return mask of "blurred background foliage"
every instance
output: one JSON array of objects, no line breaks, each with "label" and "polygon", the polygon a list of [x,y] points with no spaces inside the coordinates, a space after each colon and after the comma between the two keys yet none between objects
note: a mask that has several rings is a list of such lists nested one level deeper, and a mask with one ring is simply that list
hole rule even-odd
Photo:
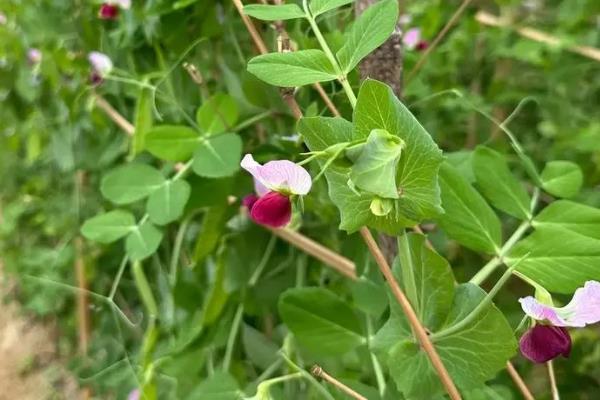
[{"label": "blurred background foliage", "polygon": [[[135,386],[145,336],[140,324],[141,306],[131,275],[127,272],[113,300],[136,325],[132,328],[116,318],[106,298],[91,298],[92,336],[88,357],[76,356],[76,335],[74,258],[83,258],[91,291],[107,296],[123,258],[122,243],[105,246],[86,242],[83,253],[74,246],[82,221],[109,206],[99,193],[100,176],[129,158],[129,138],[93,103],[97,92],[122,114],[135,123],[144,83],[156,93],[149,111],[154,124],[189,124],[199,106],[215,93],[226,92],[235,99],[241,123],[267,112],[269,116],[240,130],[246,147],[261,159],[296,158],[301,149],[296,142],[294,121],[275,90],[247,74],[244,64],[256,52],[232,3],[225,0],[138,0],[114,22],[97,19],[99,1],[3,0],[0,9],[7,19],[0,27],[0,196],[0,252],[6,271],[19,282],[17,297],[28,310],[39,315],[59,318],[62,350],[71,357],[73,374],[100,398],[124,398]],[[511,146],[497,127],[474,110],[474,106],[502,121],[527,98],[509,126],[539,165],[551,159],[575,160],[585,170],[585,189],[577,200],[600,207],[600,63],[565,50],[566,45],[600,46],[600,3],[595,0],[550,1],[473,1],[472,5],[430,56],[423,68],[404,85],[404,101],[446,152],[464,151],[481,143],[507,149]],[[155,357],[159,361],[160,398],[198,398],[226,345],[238,302],[244,301],[244,327],[241,344],[233,356],[231,371],[241,388],[250,387],[270,364],[285,335],[277,314],[277,297],[284,289],[306,282],[324,285],[347,297],[353,289],[341,278],[280,240],[271,245],[268,232],[239,216],[236,206],[224,206],[227,196],[239,197],[253,190],[249,177],[240,175],[216,181],[192,176],[192,196],[182,225],[168,226],[159,252],[147,264],[147,273],[160,308],[161,323]],[[596,327],[576,331],[572,358],[555,362],[564,399],[594,399],[600,390],[600,332]],[[338,214],[328,200],[324,181],[319,183],[305,204],[304,232],[355,260],[360,269],[370,265],[356,237],[337,232]],[[455,0],[404,1],[403,7],[428,42],[432,40],[460,4]],[[480,9],[559,36],[564,46],[554,47],[521,37],[511,29],[482,26],[473,16]],[[485,262],[479,255],[458,248],[435,231],[432,239],[450,260],[460,281],[470,276]],[[116,65],[112,76],[96,89],[90,85],[87,55],[92,50],[108,54]],[[359,356],[319,361],[342,378],[368,380]],[[522,317],[515,298],[527,289],[515,280],[497,302],[515,326]],[[516,363],[536,393],[547,393],[545,370],[520,361]],[[354,14],[348,9],[325,16],[329,39],[334,43]],[[301,88],[296,95],[308,115],[327,114],[325,106],[310,88]],[[182,265],[173,291],[169,288],[169,266],[175,241],[182,240]],[[304,23],[294,22],[286,28],[301,48],[315,47]],[[346,115],[351,112],[336,84],[324,85]],[[258,287],[248,287],[245,283],[262,261],[268,264]],[[504,386],[502,398],[518,397],[505,372],[494,383]],[[410,71],[422,54],[416,50],[404,52],[405,71]],[[182,63],[193,65],[202,74],[202,84],[196,84]],[[32,48],[41,50],[42,62],[34,63],[27,56]],[[276,32],[265,27],[269,45],[276,47]],[[305,387],[303,397],[319,398]],[[149,161],[147,153],[136,157]],[[463,98],[446,91],[457,90]],[[306,366],[313,359],[306,353]],[[158,165],[168,171],[173,165]]]}]

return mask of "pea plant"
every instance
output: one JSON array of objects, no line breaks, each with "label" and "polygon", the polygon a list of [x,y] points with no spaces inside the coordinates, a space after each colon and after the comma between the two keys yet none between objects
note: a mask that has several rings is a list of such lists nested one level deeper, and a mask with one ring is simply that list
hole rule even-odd
[{"label": "pea plant", "polygon": [[[89,291],[91,297],[109,308],[111,317],[98,322],[103,333],[102,366],[87,367],[83,384],[117,370],[102,390],[136,399],[276,400],[281,399],[510,399],[514,394],[534,399],[513,363],[526,370],[540,363],[552,384],[545,391],[559,398],[554,365],[577,349],[577,329],[600,322],[600,210],[580,201],[585,176],[578,164],[565,160],[543,160],[531,154],[510,126],[527,101],[501,120],[460,90],[433,91],[406,105],[389,84],[357,73],[365,59],[389,40],[401,36],[405,47],[426,49],[415,30],[405,32],[397,0],[378,0],[354,18],[350,12],[352,0],[308,0],[245,5],[235,0],[228,7],[212,2],[208,12],[214,17],[200,38],[178,54],[175,67],[165,66],[161,47],[154,44],[152,61],[161,64],[161,71],[138,76],[116,67],[108,56],[95,50],[86,57],[88,113],[94,106],[129,134],[117,165],[92,177],[90,188],[103,196],[93,202],[96,213],[80,225],[99,281],[104,267],[113,271],[107,295]],[[445,98],[483,119],[500,132],[502,138],[457,151],[444,138],[444,121],[423,125],[416,117],[440,106]],[[220,44],[214,47],[218,84],[206,85],[205,71],[194,66],[193,50],[207,43],[214,26],[223,26],[231,52],[222,58]],[[114,1],[101,3],[98,18],[107,23],[133,22],[131,1]],[[194,1],[179,1],[174,5],[158,2],[145,8],[168,20],[172,9],[185,9]],[[121,95],[134,99],[133,116],[129,122],[106,99],[119,99]],[[279,51],[269,52],[257,24],[274,34]],[[340,16],[354,20],[340,33],[337,29]],[[251,43],[261,54],[247,58],[245,44]],[[244,64],[245,71],[231,71],[232,59]],[[43,283],[63,290],[67,285],[46,279]],[[455,264],[466,262],[472,267],[467,274]],[[250,33],[242,44],[238,37],[244,28]],[[185,74],[171,79],[180,63]],[[179,30],[169,45],[174,46],[184,32]],[[121,93],[112,85],[125,85],[129,91]],[[514,284],[523,296],[505,289]],[[128,37],[125,28],[113,37]],[[149,36],[155,27],[150,24],[144,28]],[[325,107],[315,100],[314,87]]]}]

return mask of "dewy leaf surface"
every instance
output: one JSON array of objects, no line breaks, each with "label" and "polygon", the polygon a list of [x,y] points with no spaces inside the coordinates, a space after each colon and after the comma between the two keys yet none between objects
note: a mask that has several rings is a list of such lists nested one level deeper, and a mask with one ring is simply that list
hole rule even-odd
[{"label": "dewy leaf surface", "polygon": [[291,87],[302,86],[319,82],[324,82],[333,80],[337,78],[335,71],[333,66],[323,51],[315,49],[310,49],[293,52],[279,53],[273,53],[257,56],[250,60],[248,64],[248,71],[260,79],[272,85],[282,87]]},{"label": "dewy leaf surface", "polygon": [[442,191],[442,203],[445,213],[436,219],[446,234],[468,248],[478,251],[482,251],[491,254],[495,253],[500,247],[502,238],[500,220],[483,198],[454,168],[445,162],[440,170],[440,183]]},{"label": "dewy leaf surface", "polygon": [[279,312],[284,322],[300,343],[316,354],[323,355],[340,355],[353,349],[367,341],[361,332],[360,323],[353,309],[345,302],[326,289],[320,288],[295,288],[288,290],[282,294],[279,300]]},{"label": "dewy leaf surface", "polygon": [[514,176],[510,171],[504,156],[497,152],[484,146],[478,146],[473,155],[472,161],[473,165],[473,171],[477,181],[477,185],[481,190],[484,196],[491,202],[493,206],[517,218],[523,219],[527,219],[531,216],[530,207],[531,201],[527,192],[523,186]]}]

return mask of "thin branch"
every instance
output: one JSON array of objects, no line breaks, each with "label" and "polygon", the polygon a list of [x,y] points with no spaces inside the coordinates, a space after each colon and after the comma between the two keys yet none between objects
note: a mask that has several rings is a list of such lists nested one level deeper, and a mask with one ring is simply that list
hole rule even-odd
[{"label": "thin branch", "polygon": [[425,63],[428,57],[458,20],[472,0],[464,0],[459,7],[452,16],[436,37],[432,43],[427,48],[419,59],[417,63],[411,70],[407,75],[405,82],[410,81],[413,77],[421,68]]},{"label": "thin branch", "polygon": [[[529,39],[556,47],[561,46],[562,42],[559,38],[544,32],[528,27],[519,27],[513,26],[509,20],[497,17],[484,11],[480,11],[475,15],[475,19],[480,23],[484,25],[496,27],[506,27],[514,29],[518,34]],[[600,49],[589,46],[565,46],[565,49],[569,51],[600,62]]]},{"label": "thin branch", "polygon": [[[260,54],[267,54],[268,50],[266,45],[252,21],[243,11],[244,4],[240,0],[232,0],[242,19],[256,47]],[[298,119],[302,116],[301,110],[293,95],[293,90],[284,90],[282,92],[282,97],[291,110],[295,118]],[[317,81],[313,86],[334,116],[339,117],[341,114],[320,84]],[[281,22],[276,25],[280,34],[288,37],[287,33],[283,27],[283,23]]]},{"label": "thin branch", "polygon": [[425,329],[421,323],[407,298],[394,276],[390,267],[368,228],[364,227],[359,231],[373,256],[390,287],[394,296],[400,305],[417,339],[426,353],[451,399],[456,400],[461,399],[461,396],[453,381],[442,362]]},{"label": "thin branch", "polygon": [[124,131],[130,136],[133,136],[135,131],[135,127],[120,114],[99,94],[95,94],[95,104],[106,113],[107,116],[114,122]]},{"label": "thin branch", "polygon": [[513,365],[509,360],[506,365],[506,368],[510,376],[519,390],[523,396],[524,400],[536,400],[532,394],[522,378],[517,371]]},{"label": "thin branch", "polygon": [[314,365],[311,369],[311,374],[317,378],[322,379],[326,381],[351,397],[357,400],[368,400],[367,398],[361,395],[352,389],[333,377],[327,373],[318,365]]},{"label": "thin branch", "polygon": [[287,229],[277,229],[267,228],[274,234],[308,254],[321,261],[328,266],[336,270],[347,277],[353,280],[357,279],[355,264],[350,260],[303,235],[297,232]]},{"label": "thin branch", "polygon": [[550,382],[551,391],[552,397],[553,400],[560,400],[560,396],[558,388],[554,369],[553,362],[549,361],[545,364],[547,364],[548,374]]}]

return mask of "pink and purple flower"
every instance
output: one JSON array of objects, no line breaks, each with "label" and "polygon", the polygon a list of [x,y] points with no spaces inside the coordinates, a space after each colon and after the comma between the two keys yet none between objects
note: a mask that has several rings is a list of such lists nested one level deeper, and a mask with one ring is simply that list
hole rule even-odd
[{"label": "pink and purple flower", "polygon": [[288,160],[282,160],[270,161],[263,165],[255,161],[252,155],[248,154],[242,159],[241,166],[253,176],[256,195],[252,194],[245,197],[243,203],[248,209],[253,220],[260,224],[276,228],[282,227],[290,223],[292,212],[292,206],[290,198],[295,195],[306,195],[311,189],[312,181],[309,173],[302,167]]},{"label": "pink and purple flower", "polygon": [[565,306],[560,308],[541,303],[535,298],[530,296],[519,300],[523,310],[526,314],[537,321],[547,321],[549,325],[539,323],[525,333],[520,340],[520,350],[525,357],[534,362],[541,363],[549,361],[561,355],[565,357],[569,356],[572,343],[566,327],[583,327],[600,321],[600,282],[594,281],[587,281],[583,287],[577,289],[571,301]]},{"label": "pink and purple flower", "polygon": [[109,1],[105,1],[100,7],[98,14],[98,18],[105,20],[112,20],[116,19],[119,15],[121,9],[125,10],[131,8],[131,0],[111,0]]},{"label": "pink and purple flower", "polygon": [[88,58],[92,70],[90,76],[90,80],[93,85],[98,85],[103,82],[105,77],[109,75],[113,68],[113,64],[111,60],[108,56],[104,54],[99,52],[94,51],[89,53]]}]

